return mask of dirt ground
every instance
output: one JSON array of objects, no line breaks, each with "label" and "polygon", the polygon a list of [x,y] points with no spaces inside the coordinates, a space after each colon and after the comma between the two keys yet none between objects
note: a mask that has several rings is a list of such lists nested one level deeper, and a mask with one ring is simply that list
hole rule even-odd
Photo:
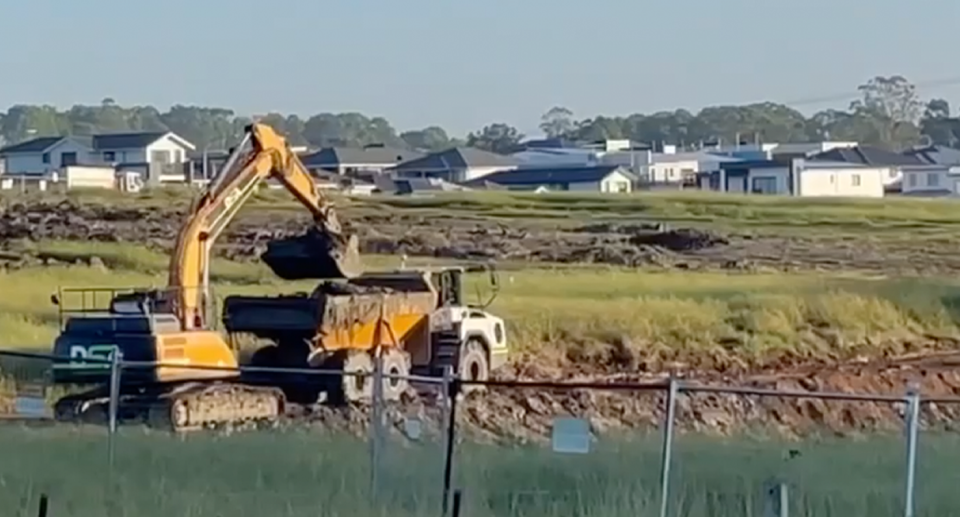
[{"label": "dirt ground", "polygon": [[[508,225],[488,218],[436,218],[414,213],[348,211],[340,216],[350,230],[359,234],[363,252],[452,258],[629,265],[657,265],[668,268],[785,269],[859,270],[892,273],[942,273],[960,270],[960,243],[936,242],[921,248],[892,240],[767,236],[716,233],[644,223],[612,224],[598,222],[517,220]],[[902,395],[910,382],[918,382],[926,396],[960,397],[960,373],[956,372],[957,355],[929,356],[854,361],[842,364],[796,359],[755,371],[709,357],[691,358],[678,374],[704,384],[751,385],[773,389],[851,391]],[[589,418],[598,432],[655,425],[663,418],[663,395],[578,389],[571,392],[496,388],[466,398],[460,415],[469,432],[486,437],[544,438],[555,415],[565,413]],[[900,427],[903,404],[764,398],[701,393],[682,395],[678,408],[679,428],[726,433],[761,426],[797,436],[812,431],[853,432]],[[177,210],[122,209],[64,203],[56,204],[11,205],[0,214],[0,259],[6,257],[8,268],[31,261],[14,253],[3,255],[4,244],[20,239],[59,239],[141,243],[168,250],[183,214]],[[498,377],[512,379],[556,379],[607,382],[663,382],[667,365],[650,368],[637,364],[587,365],[576,371],[521,358]],[[219,240],[217,253],[237,260],[255,260],[268,240],[300,232],[307,221],[300,214],[243,215]],[[369,421],[363,408],[345,410],[323,408],[295,418],[332,427],[359,430]],[[960,414],[960,404],[927,404],[922,413],[926,425],[950,426]],[[392,412],[394,422],[401,422],[403,414],[418,413],[435,427],[439,414],[436,404],[418,397]],[[908,349],[957,351],[957,342],[932,336]]]},{"label": "dirt ground", "polygon": [[[960,241],[926,241],[923,247],[895,240],[853,239],[813,234],[805,238],[731,233],[726,234],[640,222],[633,224],[554,220],[514,219],[508,224],[487,217],[432,217],[422,213],[345,209],[340,217],[347,229],[358,234],[362,252],[475,260],[494,259],[499,261],[647,265],[681,269],[722,268],[726,269],[827,270],[855,270],[890,273],[947,273],[960,270]],[[136,209],[65,203],[13,204],[0,213],[0,251],[6,241],[21,239],[61,239],[140,243],[169,250],[183,216],[183,209]],[[216,254],[238,260],[255,260],[264,249],[266,241],[299,233],[309,221],[298,211],[242,213],[215,245]]]}]

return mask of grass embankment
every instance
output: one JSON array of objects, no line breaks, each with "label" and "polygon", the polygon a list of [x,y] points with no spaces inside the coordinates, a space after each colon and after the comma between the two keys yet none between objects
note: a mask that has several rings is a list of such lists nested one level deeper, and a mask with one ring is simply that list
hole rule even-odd
[{"label": "grass embankment", "polygon": [[[426,515],[438,512],[443,458],[439,442],[386,445],[379,477],[382,507],[369,495],[370,465],[367,442],[313,431],[293,430],[235,435],[228,438],[201,435],[182,438],[125,428],[118,437],[112,480],[107,470],[107,444],[102,430],[2,428],[0,440],[0,504],[10,515],[33,515],[40,493],[50,494],[50,514],[89,517],[120,514],[146,517],[228,515],[239,517],[321,515]],[[676,443],[670,513],[692,517],[762,515],[764,484],[776,476],[791,484],[792,515],[899,516],[904,482],[902,443],[898,438],[874,438],[860,442],[832,439],[795,444],[682,436]],[[535,446],[509,448],[463,444],[458,451],[456,486],[465,489],[464,516],[514,515],[559,516],[577,515],[630,516],[654,514],[658,508],[659,438],[640,436],[630,440],[604,440],[588,456],[559,455]],[[948,474],[960,458],[960,443],[953,436],[925,436],[920,445],[918,506],[926,515],[948,514],[960,501]],[[790,448],[801,452],[794,459],[784,460]]]},{"label": "grass embankment", "polygon": [[[953,237],[960,228],[957,200],[890,197],[875,199],[840,198],[797,198],[781,196],[742,195],[688,191],[684,192],[646,192],[624,195],[569,193],[535,194],[493,192],[445,193],[424,197],[378,196],[335,199],[345,212],[341,219],[348,220],[351,214],[394,212],[439,217],[480,217],[507,220],[540,220],[551,223],[595,221],[658,221],[680,226],[691,226],[765,234],[866,238],[941,239]],[[46,195],[7,197],[6,202],[40,200],[55,201],[64,199],[123,207],[167,207],[187,204],[195,193],[185,189],[166,187],[132,195],[106,191],[78,190],[64,196]],[[251,199],[245,211],[302,210],[285,191],[263,190]]]},{"label": "grass embankment", "polygon": [[[515,350],[598,359],[613,343],[624,342],[636,353],[645,357],[687,352],[711,352],[755,360],[777,353],[808,354],[843,353],[856,346],[896,347],[896,339],[924,333],[951,333],[955,330],[957,282],[937,279],[890,279],[804,273],[669,272],[593,267],[562,269],[539,268],[505,271],[501,275],[502,290],[491,308],[507,320]],[[0,347],[47,349],[57,331],[57,309],[49,300],[59,287],[98,287],[161,286],[165,283],[166,258],[157,252],[129,244],[46,243],[37,247],[62,254],[97,255],[106,268],[75,265],[36,267],[0,273],[0,321]],[[278,280],[262,265],[221,260],[214,265],[212,278],[216,295],[310,291],[311,282],[286,283]],[[483,299],[485,276],[470,277],[465,293],[472,300],[478,289]],[[396,259],[381,257],[370,262],[381,267]]]}]

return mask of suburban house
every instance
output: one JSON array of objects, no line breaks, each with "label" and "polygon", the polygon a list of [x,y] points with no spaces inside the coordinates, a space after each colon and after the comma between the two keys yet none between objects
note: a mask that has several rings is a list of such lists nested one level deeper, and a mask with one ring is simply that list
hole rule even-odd
[{"label": "suburban house", "polygon": [[827,151],[810,156],[810,161],[823,161],[853,164],[882,169],[884,170],[883,179],[884,185],[887,192],[896,192],[901,190],[901,184],[903,168],[922,164],[919,158],[871,146],[858,145],[850,147],[837,147]]},{"label": "suburban house", "polygon": [[147,183],[184,180],[184,169],[188,159],[187,154],[195,149],[191,143],[171,132],[139,132],[135,133],[118,133],[82,136],[39,137],[0,149],[0,158],[3,158],[6,174],[15,175],[49,176],[60,173],[65,166],[96,166],[110,168],[123,173],[138,172]]},{"label": "suburban house", "polygon": [[540,192],[559,191],[595,192],[614,193],[628,193],[632,191],[633,185],[637,178],[626,168],[615,165],[600,165],[581,167],[570,166],[552,167],[526,167],[510,170],[494,172],[468,182],[466,186],[474,188],[502,189]]},{"label": "suburban house", "polygon": [[672,149],[668,150],[672,152],[652,153],[649,158],[649,162],[641,169],[640,181],[644,183],[659,184],[676,184],[687,185],[695,187],[699,173],[714,171],[720,171],[720,164],[743,161],[738,158],[714,154],[702,151],[677,153]]},{"label": "suburban house", "polygon": [[510,157],[470,147],[457,147],[434,153],[402,163],[388,170],[397,178],[437,178],[454,183],[464,183],[492,173],[516,168],[518,164],[516,160]]},{"label": "suburban house", "polygon": [[906,195],[932,196],[937,195],[955,195],[960,194],[960,150],[942,146],[932,145],[914,148],[903,152],[903,154],[917,159],[920,164],[900,167],[903,175],[901,192]]},{"label": "suburban house", "polygon": [[700,174],[700,188],[726,192],[814,197],[825,196],[858,197],[881,197],[885,195],[884,181],[888,174],[887,167],[821,160],[811,160],[800,158],[780,158],[776,159],[723,163],[718,170]]},{"label": "suburban house", "polygon": [[323,148],[316,152],[300,156],[301,160],[310,171],[328,171],[343,175],[351,175],[359,173],[381,173],[401,163],[421,158],[424,154],[414,151],[387,147],[379,144],[359,148],[339,147]]}]

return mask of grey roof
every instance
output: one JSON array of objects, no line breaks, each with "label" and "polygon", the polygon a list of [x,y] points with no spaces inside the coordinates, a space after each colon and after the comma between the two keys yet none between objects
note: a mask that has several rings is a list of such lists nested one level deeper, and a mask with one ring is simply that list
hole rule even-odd
[{"label": "grey roof", "polygon": [[136,132],[134,133],[119,133],[101,134],[92,136],[92,144],[93,148],[98,150],[109,149],[117,149],[140,148],[148,146],[166,135],[166,132]]},{"label": "grey roof", "polygon": [[813,155],[809,160],[818,161],[830,161],[852,163],[874,166],[888,166],[917,165],[922,163],[918,157],[914,156],[901,154],[870,146],[856,146],[852,147],[836,148]]},{"label": "grey roof", "polygon": [[4,154],[11,153],[37,153],[42,152],[65,138],[64,136],[51,136],[47,137],[39,137],[16,144],[11,145],[0,149],[0,153]]},{"label": "grey roof", "polygon": [[477,185],[488,183],[517,186],[528,185],[561,184],[574,183],[588,183],[601,181],[617,170],[631,179],[635,179],[633,175],[623,167],[616,165],[601,165],[599,166],[575,167],[529,167],[495,172],[483,176],[467,183],[469,185]]},{"label": "grey roof", "polygon": [[934,165],[960,165],[960,150],[944,146],[934,145],[918,147],[904,151],[903,155],[913,156],[920,160],[922,163]]},{"label": "grey roof", "polygon": [[375,146],[360,148],[338,147],[324,148],[316,152],[301,156],[303,163],[309,167],[326,167],[347,166],[355,164],[369,164],[392,165],[423,157],[423,153],[396,148]]},{"label": "grey roof", "polygon": [[518,164],[517,160],[503,155],[468,147],[455,147],[440,152],[429,154],[420,158],[401,163],[394,169],[411,171],[424,170],[433,170],[442,171],[475,167],[510,167]]}]

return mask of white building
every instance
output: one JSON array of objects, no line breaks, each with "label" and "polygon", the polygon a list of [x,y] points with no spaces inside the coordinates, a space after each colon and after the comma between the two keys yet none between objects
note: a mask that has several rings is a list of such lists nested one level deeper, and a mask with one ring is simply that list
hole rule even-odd
[{"label": "white building", "polygon": [[956,195],[960,194],[960,150],[933,145],[908,150],[903,154],[917,159],[919,165],[908,165],[900,167],[902,176],[901,193],[908,195],[927,196]]},{"label": "white building", "polygon": [[80,136],[40,137],[0,149],[0,157],[4,162],[5,173],[9,175],[49,175],[66,167],[78,165],[109,166],[128,172],[138,172],[149,182],[184,181],[184,168],[188,161],[187,153],[195,148],[191,143],[171,132],[142,132],[138,133],[120,133]]},{"label": "white building", "polygon": [[883,197],[885,193],[885,180],[887,168],[842,162],[812,161],[799,158],[788,159],[753,161],[723,164],[720,170],[700,175],[700,188],[727,192],[812,197]]},{"label": "white building", "polygon": [[472,188],[485,188],[541,192],[553,191],[564,192],[568,191],[583,192],[618,193],[630,193],[637,178],[625,168],[614,165],[600,165],[583,167],[571,166],[549,167],[527,167],[495,172],[469,182],[465,185]]}]

